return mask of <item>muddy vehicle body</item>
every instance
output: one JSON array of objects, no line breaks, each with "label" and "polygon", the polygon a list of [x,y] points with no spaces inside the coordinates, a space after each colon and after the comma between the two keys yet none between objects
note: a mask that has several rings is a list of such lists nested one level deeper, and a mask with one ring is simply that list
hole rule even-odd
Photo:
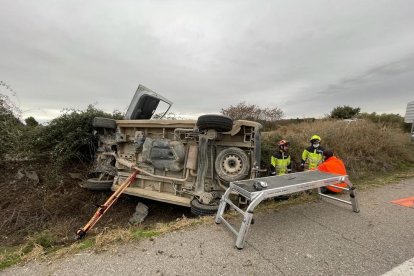
[{"label": "muddy vehicle body", "polygon": [[202,115],[196,120],[176,120],[150,119],[154,114],[156,108],[162,101],[167,107],[167,112],[172,103],[156,93],[140,85],[123,120],[115,120],[104,118],[95,118],[93,124],[99,143],[94,168],[92,172],[94,177],[88,180],[92,184],[91,189],[98,187],[92,185],[107,184],[115,191],[134,169],[139,172],[134,182],[126,189],[125,193],[131,195],[174,204],[191,207],[193,213],[199,215],[215,213],[218,207],[220,197],[230,182],[245,179],[255,178],[260,164],[260,133],[261,125],[255,122],[240,120],[234,121],[228,117],[220,115]]}]

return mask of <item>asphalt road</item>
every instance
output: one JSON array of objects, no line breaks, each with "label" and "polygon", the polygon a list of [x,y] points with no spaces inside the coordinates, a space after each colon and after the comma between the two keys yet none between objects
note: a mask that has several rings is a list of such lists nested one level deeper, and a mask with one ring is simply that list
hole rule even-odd
[{"label": "asphalt road", "polygon": [[[414,178],[395,184],[358,193],[361,213],[353,213],[350,206],[333,203],[325,199],[315,203],[306,203],[277,211],[273,211],[255,215],[256,224],[252,225],[244,250],[235,249],[235,236],[223,225],[200,226],[194,229],[175,232],[158,237],[153,240],[147,240],[119,247],[116,251],[97,254],[87,252],[51,263],[30,263],[23,266],[10,268],[0,273],[4,275],[192,275],[381,275],[386,272],[390,275],[414,275],[414,209],[393,204],[389,201],[406,197],[414,196]],[[402,263],[411,264],[402,269],[398,267]]]}]

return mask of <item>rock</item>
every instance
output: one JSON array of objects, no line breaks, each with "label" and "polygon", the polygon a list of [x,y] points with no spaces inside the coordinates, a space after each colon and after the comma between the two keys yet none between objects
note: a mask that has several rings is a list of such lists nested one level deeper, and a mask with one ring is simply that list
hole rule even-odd
[{"label": "rock", "polygon": [[26,175],[23,173],[24,169],[19,169],[15,177],[15,179],[20,180]]},{"label": "rock", "polygon": [[132,217],[129,219],[129,223],[136,225],[143,222],[146,217],[148,214],[148,207],[144,204],[140,202],[139,202],[136,207],[136,210]]},{"label": "rock", "polygon": [[34,171],[25,171],[25,175],[26,177],[34,182],[34,184],[38,184],[40,181],[38,176],[36,172]]},{"label": "rock", "polygon": [[81,181],[85,180],[81,173],[68,173],[69,176],[73,179],[81,180]]},{"label": "rock", "polygon": [[17,180],[21,180],[24,178],[26,178],[35,184],[38,184],[40,181],[38,176],[36,172],[34,171],[28,171],[22,168],[21,170],[20,168],[15,176],[16,181]]}]

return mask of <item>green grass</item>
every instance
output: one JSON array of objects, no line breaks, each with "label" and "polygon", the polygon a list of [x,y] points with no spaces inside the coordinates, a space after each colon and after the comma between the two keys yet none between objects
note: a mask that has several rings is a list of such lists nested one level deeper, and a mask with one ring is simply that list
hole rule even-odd
[{"label": "green grass", "polygon": [[88,239],[83,241],[78,244],[78,249],[81,250],[85,250],[91,248],[95,245],[95,239]]},{"label": "green grass", "polygon": [[52,247],[56,244],[57,240],[57,237],[47,230],[40,232],[35,234],[33,237],[33,242],[37,244],[42,246],[43,248],[48,249]]},{"label": "green grass", "polygon": [[12,266],[20,262],[21,260],[20,247],[0,247],[0,271],[4,269]]},{"label": "green grass", "polygon": [[132,231],[131,234],[133,238],[133,239],[138,240],[145,238],[149,238],[157,236],[161,234],[160,232],[155,230],[150,230],[136,229]]},{"label": "green grass", "polygon": [[0,270],[7,268],[19,263],[21,261],[21,257],[20,256],[15,254],[10,254],[12,255],[8,255],[1,261],[0,262]]}]

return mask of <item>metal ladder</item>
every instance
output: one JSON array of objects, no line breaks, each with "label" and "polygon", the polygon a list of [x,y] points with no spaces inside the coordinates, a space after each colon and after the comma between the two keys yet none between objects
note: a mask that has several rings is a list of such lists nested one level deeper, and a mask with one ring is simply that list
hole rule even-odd
[{"label": "metal ladder", "polygon": [[[286,175],[266,177],[232,182],[221,199],[218,211],[215,218],[216,225],[222,222],[236,235],[236,248],[243,249],[245,242],[253,217],[253,211],[263,200],[274,197],[312,189],[317,189],[320,198],[328,198],[345,204],[352,205],[352,210],[358,214],[359,208],[355,190],[347,175],[341,175],[333,174],[317,171],[308,171],[304,172],[296,173]],[[243,220],[238,231],[223,217],[227,204],[243,216]],[[321,194],[320,187],[331,186],[349,192],[350,200],[348,201],[332,196]],[[234,192],[247,199],[249,203],[245,211],[234,204],[229,198],[231,192]],[[347,188],[336,186],[333,184],[343,182],[347,184]]]}]

